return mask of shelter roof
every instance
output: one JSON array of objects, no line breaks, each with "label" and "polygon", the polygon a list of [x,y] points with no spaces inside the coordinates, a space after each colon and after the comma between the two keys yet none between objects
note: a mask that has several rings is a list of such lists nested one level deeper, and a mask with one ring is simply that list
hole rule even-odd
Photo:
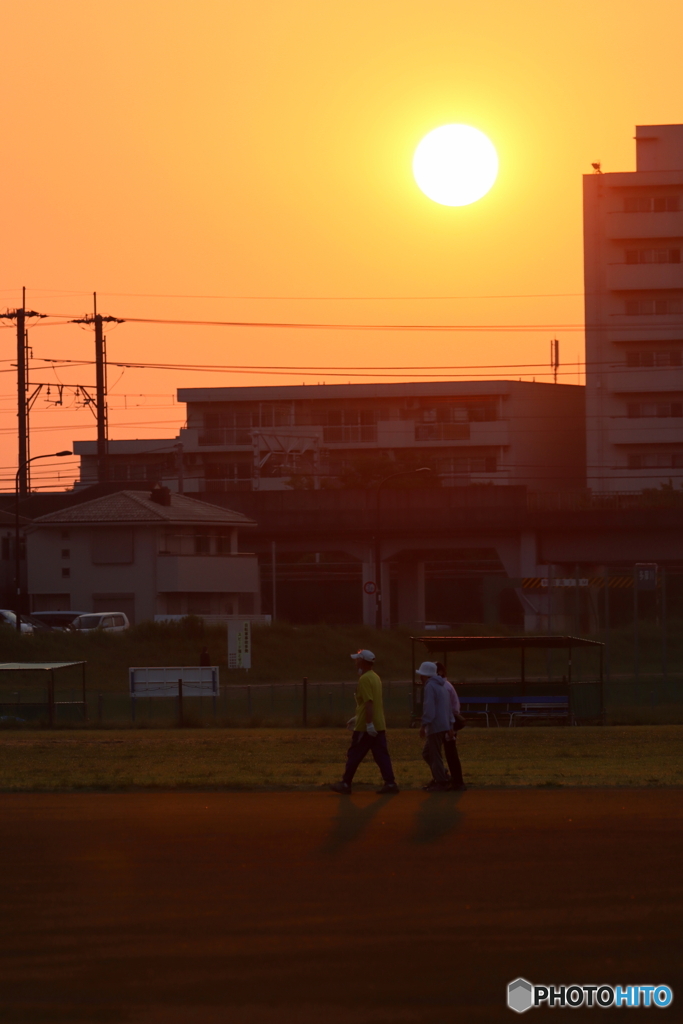
[{"label": "shelter roof", "polygon": [[241,513],[210,504],[187,496],[174,493],[170,493],[170,504],[164,505],[153,500],[145,492],[123,490],[53,512],[35,519],[32,524],[32,528],[53,525],[107,525],[172,523],[178,525],[254,526],[255,522]]},{"label": "shelter roof", "polygon": [[534,648],[547,649],[565,649],[583,647],[604,647],[601,642],[570,636],[503,636],[483,637],[423,636],[410,638],[424,644],[430,651],[441,652],[449,652],[481,650]]},{"label": "shelter roof", "polygon": [[46,671],[63,668],[85,665],[86,661],[76,661],[72,662],[38,662],[34,663],[18,662],[0,663],[0,672],[9,671],[27,671],[31,670],[38,671]]}]

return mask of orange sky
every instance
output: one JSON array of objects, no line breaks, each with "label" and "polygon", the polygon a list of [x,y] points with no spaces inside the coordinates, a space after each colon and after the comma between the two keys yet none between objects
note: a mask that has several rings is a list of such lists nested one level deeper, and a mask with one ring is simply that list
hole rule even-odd
[{"label": "orange sky", "polygon": [[[380,324],[578,325],[582,319],[581,177],[598,158],[606,171],[634,169],[634,125],[683,121],[680,78],[681,0],[560,0],[476,0],[168,0],[1,0],[3,35],[2,263],[0,306],[16,306],[24,284],[29,307],[51,314],[83,314],[97,289],[100,311],[124,317]],[[110,359],[173,363],[373,367],[547,363],[550,336],[558,334],[564,363],[582,358],[583,335],[570,331],[454,333],[340,332],[125,324],[108,333]],[[437,206],[418,191],[411,174],[412,151],[425,133],[447,122],[468,122],[487,133],[500,153],[500,178],[487,197],[466,209]],[[140,370],[111,371],[111,437],[171,437],[183,418],[172,397],[177,387],[373,378],[279,376]],[[49,407],[39,398],[32,416],[32,455],[68,446],[72,440],[94,437],[94,419],[67,392],[64,407]],[[12,331],[5,329],[0,398],[0,488],[9,488],[16,456]],[[77,326],[36,326],[29,336],[38,368],[41,358],[92,358],[92,335]],[[34,485],[56,485],[56,467],[46,461],[34,467]],[[89,382],[94,372],[90,366],[57,371],[62,381]],[[57,380],[55,371],[32,369],[34,380]],[[74,464],[64,459],[60,486],[71,479]]]}]

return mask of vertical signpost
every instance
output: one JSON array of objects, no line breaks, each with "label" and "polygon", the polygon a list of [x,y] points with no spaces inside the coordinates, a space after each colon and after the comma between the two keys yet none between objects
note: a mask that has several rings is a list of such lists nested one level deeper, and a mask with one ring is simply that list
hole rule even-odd
[{"label": "vertical signpost", "polygon": [[244,669],[249,670],[251,666],[251,623],[249,619],[241,620],[237,619],[228,621],[228,669]]},{"label": "vertical signpost", "polygon": [[638,596],[641,591],[657,591],[657,581],[658,567],[656,563],[636,563],[634,570],[634,663],[636,683],[639,681],[640,660],[639,641],[639,607]]},{"label": "vertical signpost", "polygon": [[667,676],[667,618],[666,595],[666,572],[664,566],[661,571],[660,594],[660,609],[662,624],[662,673],[663,681],[666,682]]}]

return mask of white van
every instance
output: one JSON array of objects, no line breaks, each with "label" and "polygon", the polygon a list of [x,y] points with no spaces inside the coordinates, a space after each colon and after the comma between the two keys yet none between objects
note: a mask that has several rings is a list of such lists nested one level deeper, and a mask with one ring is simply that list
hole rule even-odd
[{"label": "white van", "polygon": [[93,631],[99,629],[110,632],[122,632],[130,627],[129,621],[125,613],[117,612],[105,612],[101,613],[86,613],[77,616],[70,625],[68,629],[80,631]]}]

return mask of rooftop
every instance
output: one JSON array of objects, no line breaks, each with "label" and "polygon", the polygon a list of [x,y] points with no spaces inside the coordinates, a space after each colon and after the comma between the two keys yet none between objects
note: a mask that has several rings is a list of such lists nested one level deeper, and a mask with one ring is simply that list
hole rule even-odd
[{"label": "rooftop", "polygon": [[[177,391],[178,402],[211,402],[321,400],[356,398],[387,398],[508,394],[525,392],[530,395],[544,389],[554,389],[556,395],[558,387],[583,390],[581,385],[557,385],[552,383],[502,380],[466,381],[334,384],[199,388],[182,388]],[[326,375],[321,371],[320,376]]]},{"label": "rooftop", "polygon": [[65,508],[35,519],[32,526],[90,524],[94,525],[153,524],[171,523],[181,525],[249,526],[257,525],[253,521],[241,513],[217,506],[183,495],[172,493],[168,495],[171,504],[166,505],[160,504],[144,492],[125,490]]}]

